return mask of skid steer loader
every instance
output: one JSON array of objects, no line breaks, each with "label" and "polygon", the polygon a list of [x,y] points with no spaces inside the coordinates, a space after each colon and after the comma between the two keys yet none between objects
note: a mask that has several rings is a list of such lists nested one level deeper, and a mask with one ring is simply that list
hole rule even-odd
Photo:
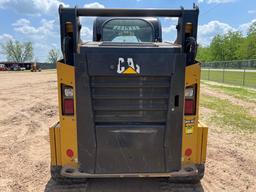
[{"label": "skid steer loader", "polygon": [[[64,59],[57,63],[59,111],[60,121],[50,128],[51,164],[51,173],[54,180],[61,182],[85,182],[89,178],[99,178],[148,177],[167,178],[171,181],[198,182],[203,177],[206,152],[208,128],[199,121],[200,63],[195,60],[197,44],[197,33],[199,9],[195,7],[190,9],[108,9],[69,8],[59,7],[60,20],[61,44]],[[158,17],[178,17],[177,32],[177,40],[173,43],[162,41],[162,27]],[[93,28],[93,41],[83,42],[80,37],[82,28],[79,17],[96,17]]]}]

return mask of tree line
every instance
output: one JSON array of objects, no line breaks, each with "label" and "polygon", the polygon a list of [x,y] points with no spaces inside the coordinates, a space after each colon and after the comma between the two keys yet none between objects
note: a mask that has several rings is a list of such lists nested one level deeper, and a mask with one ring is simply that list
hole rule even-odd
[{"label": "tree line", "polygon": [[[211,42],[209,46],[204,47],[199,45],[198,49],[197,60],[202,62],[223,61],[254,59],[256,59],[256,21],[252,24],[251,24],[247,33],[245,36],[239,31],[230,31],[225,34],[219,34],[214,37]],[[16,40],[10,40],[0,46],[1,54],[5,55],[7,61],[14,62],[34,62],[34,51],[32,42],[20,42]],[[47,62],[54,63],[61,58],[61,54],[59,50],[54,48],[48,52]]]},{"label": "tree line", "polygon": [[[5,43],[6,44],[1,44],[0,47],[1,52],[0,53],[4,55],[5,56],[7,61],[17,63],[32,62],[36,62],[35,59],[36,61],[34,54],[34,50],[32,42],[22,42],[15,40],[10,40]],[[61,54],[59,50],[55,48],[52,48],[48,53],[47,62],[54,64],[55,63],[61,58]]]},{"label": "tree line", "polygon": [[255,23],[251,24],[247,33],[245,36],[239,31],[231,31],[225,34],[219,34],[214,37],[211,42],[209,46],[205,47],[199,46],[198,49],[197,59],[202,62],[223,61],[237,60],[256,59],[256,22],[253,22]]}]

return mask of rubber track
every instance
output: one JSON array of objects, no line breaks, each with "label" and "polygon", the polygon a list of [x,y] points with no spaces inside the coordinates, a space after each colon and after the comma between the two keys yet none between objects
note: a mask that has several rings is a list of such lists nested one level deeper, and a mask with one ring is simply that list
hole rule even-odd
[{"label": "rubber track", "polygon": [[137,178],[135,179],[96,179],[98,180],[92,179],[88,179],[87,183],[81,184],[74,184],[64,185],[58,184],[50,179],[46,187],[45,192],[197,192],[204,191],[200,183],[196,184],[181,184],[171,183],[166,179],[161,179],[155,178],[143,179]]}]

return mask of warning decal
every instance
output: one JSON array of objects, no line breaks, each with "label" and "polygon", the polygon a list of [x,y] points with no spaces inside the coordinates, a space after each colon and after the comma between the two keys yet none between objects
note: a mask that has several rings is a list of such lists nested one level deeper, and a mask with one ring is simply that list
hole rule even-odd
[{"label": "warning decal", "polygon": [[190,119],[192,120],[185,120],[185,133],[188,134],[192,134],[194,129],[195,123],[195,119]]}]

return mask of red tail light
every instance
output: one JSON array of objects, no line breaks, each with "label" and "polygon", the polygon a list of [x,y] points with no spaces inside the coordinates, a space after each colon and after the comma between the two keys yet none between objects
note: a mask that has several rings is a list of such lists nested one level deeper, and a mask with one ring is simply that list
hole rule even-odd
[{"label": "red tail light", "polygon": [[62,111],[63,115],[74,115],[74,104],[73,91],[73,87],[64,85],[62,85]]},{"label": "red tail light", "polygon": [[194,100],[185,99],[185,115],[193,115],[194,113],[194,107],[195,109],[194,104]]},{"label": "red tail light", "polygon": [[195,86],[193,87],[187,87],[185,90],[185,115],[195,115],[196,109],[196,101]]},{"label": "red tail light", "polygon": [[72,99],[64,99],[64,100],[63,104],[64,102],[63,111],[64,109],[63,113],[66,115],[73,115],[74,113],[74,100]]}]

